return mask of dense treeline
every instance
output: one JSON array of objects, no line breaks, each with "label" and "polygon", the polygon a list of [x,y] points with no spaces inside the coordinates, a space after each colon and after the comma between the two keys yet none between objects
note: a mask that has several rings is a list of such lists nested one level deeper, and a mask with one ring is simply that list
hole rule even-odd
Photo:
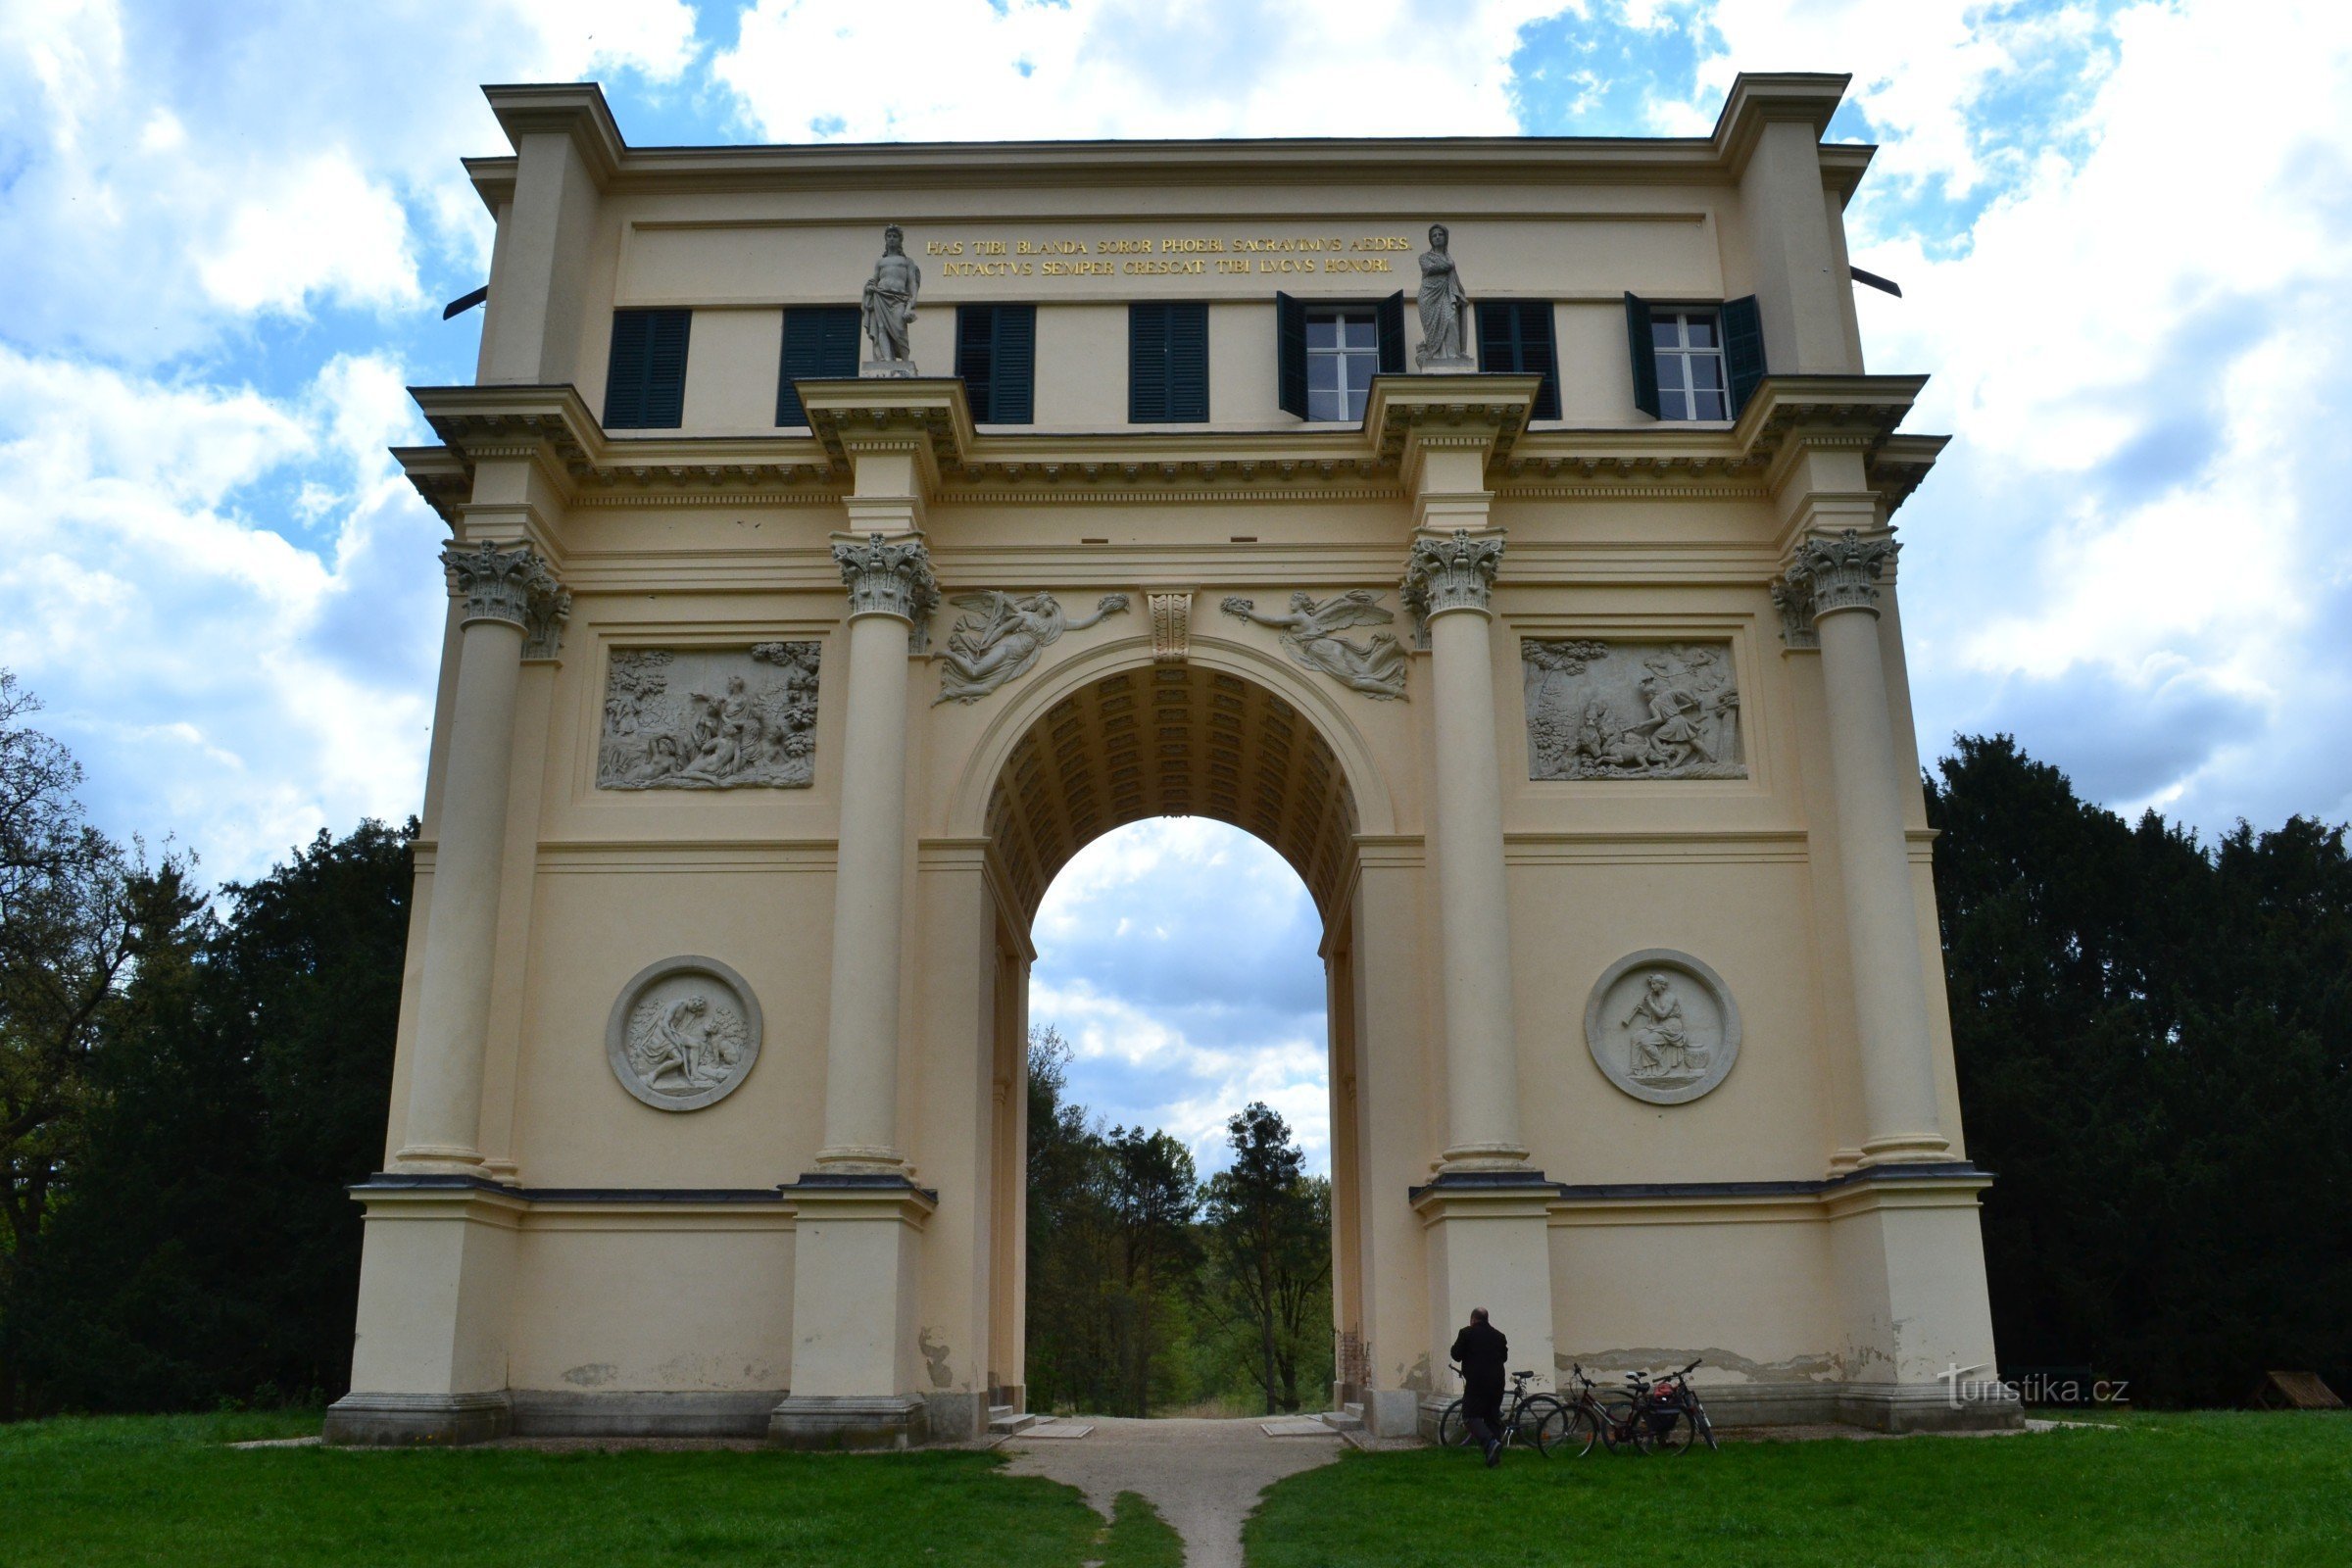
[{"label": "dense treeline", "polygon": [[2210,849],[2151,811],[2135,825],[2077,799],[2064,775],[2000,738],[1962,738],[1928,784],[1937,888],[1969,1153],[1999,1178],[1984,1200],[1984,1234],[1997,1344],[2005,1367],[2085,1367],[2132,1380],[2134,1396],[2165,1403],[2235,1402],[2267,1367],[2319,1369],[2341,1389],[2352,1370],[2352,871],[2343,829],[2298,818],[2259,835],[2242,823]]},{"label": "dense treeline", "polygon": [[[2077,799],[2064,776],[2001,739],[1962,739],[1927,784],[1969,1153],[1998,1177],[1984,1209],[1996,1334],[2005,1367],[2094,1367],[2150,1402],[2233,1402],[2269,1367],[2309,1367],[2352,1385],[2352,865],[2343,829],[2297,818],[2269,833],[2240,827],[2210,847],[2151,812],[2134,825]],[[185,859],[113,845],[83,819],[73,759],[30,724],[31,699],[0,671],[0,1414],[173,1408],[337,1396],[347,1379],[361,1222],[343,1190],[379,1160],[406,930],[413,825],[319,838],[265,878],[207,897]],[[1102,1126],[1067,1099],[1066,1047],[1045,1030],[1031,1048],[1028,1377],[1033,1407],[1122,1413],[1319,1405],[1331,1373],[1329,1184],[1306,1176],[1290,1130],[1262,1104],[1231,1118],[1227,1167],[1202,1182],[1185,1147],[1160,1132]]]},{"label": "dense treeline", "polygon": [[1143,1415],[1215,1405],[1282,1410],[1322,1407],[1332,1367],[1329,1182],[1303,1173],[1303,1156],[1282,1117],[1258,1102],[1228,1120],[1232,1165],[1201,1183],[1187,1148],[1163,1132],[1102,1126],[1066,1098],[1068,1047],[1047,1027],[1030,1038],[1026,1359],[1031,1408]]}]

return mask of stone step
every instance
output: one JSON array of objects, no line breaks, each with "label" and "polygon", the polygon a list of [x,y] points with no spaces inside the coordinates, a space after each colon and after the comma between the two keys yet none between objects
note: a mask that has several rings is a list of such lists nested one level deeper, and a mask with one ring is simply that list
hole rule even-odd
[{"label": "stone step", "polygon": [[1012,1405],[990,1406],[988,1429],[991,1436],[1008,1436],[1020,1433],[1037,1424],[1040,1419],[1036,1414],[1017,1411]]},{"label": "stone step", "polygon": [[1361,1432],[1364,1428],[1360,1405],[1350,1405],[1341,1411],[1320,1412],[1320,1420],[1336,1432]]}]

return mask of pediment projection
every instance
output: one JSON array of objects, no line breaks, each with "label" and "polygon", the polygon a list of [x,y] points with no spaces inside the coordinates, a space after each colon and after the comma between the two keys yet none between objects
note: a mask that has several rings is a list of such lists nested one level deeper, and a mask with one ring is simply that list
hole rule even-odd
[{"label": "pediment projection", "polygon": [[1009,756],[990,800],[987,821],[1019,906],[1031,917],[1059,868],[1087,842],[1120,825],[1157,815],[1207,815],[1247,830],[1275,848],[1299,874],[1327,916],[1342,891],[1358,820],[1352,794],[1331,747],[1291,704],[1264,687],[1224,672],[1189,664],[1152,666],[1109,675],[1061,700],[1037,720]]}]

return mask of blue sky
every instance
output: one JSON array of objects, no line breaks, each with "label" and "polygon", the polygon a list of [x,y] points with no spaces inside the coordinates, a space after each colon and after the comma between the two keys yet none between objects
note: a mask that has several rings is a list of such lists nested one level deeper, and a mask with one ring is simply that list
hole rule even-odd
[{"label": "blue sky", "polygon": [[[318,829],[408,813],[419,798],[439,619],[438,527],[382,455],[424,434],[401,388],[467,377],[480,316],[443,324],[437,307],[483,280],[490,231],[457,160],[504,148],[477,82],[599,77],[635,143],[913,137],[1704,131],[1738,69],[1850,71],[1856,84],[1832,133],[1883,148],[1848,220],[1858,264],[1902,281],[1905,299],[1859,293],[1871,367],[1935,374],[1911,426],[1960,438],[1904,514],[1903,599],[1923,742],[1931,757],[1954,731],[2006,729],[2119,809],[2154,805],[2204,829],[2352,811],[2352,538],[2343,484],[2352,374],[2352,6],[2285,0],[2123,4],[1857,0],[969,0],[895,8],[823,0],[692,6],[669,0],[488,0],[470,5],[12,3],[0,13],[0,651],[90,771],[85,800],[109,831],[192,847],[215,878],[253,874]],[[1224,1112],[1255,1094],[1286,1109],[1322,1156],[1320,985],[1305,896],[1271,854],[1200,823],[1150,824],[1080,858],[1042,915],[1039,1009],[1082,1042],[1078,1086],[1114,1119],[1168,1125],[1206,1149]],[[1119,927],[1141,876],[1184,887],[1161,928]],[[1182,911],[1247,885],[1250,938]]]}]

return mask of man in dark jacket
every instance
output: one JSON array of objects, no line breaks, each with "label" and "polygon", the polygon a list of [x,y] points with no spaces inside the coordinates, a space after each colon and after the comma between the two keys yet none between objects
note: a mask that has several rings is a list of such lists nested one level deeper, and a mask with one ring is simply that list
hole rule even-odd
[{"label": "man in dark jacket", "polygon": [[1507,1338],[1490,1323],[1487,1309],[1473,1308],[1470,1323],[1457,1334],[1449,1355],[1460,1366],[1464,1382],[1463,1410],[1466,1429],[1483,1446],[1489,1468],[1499,1463],[1501,1401],[1507,1359]]}]

